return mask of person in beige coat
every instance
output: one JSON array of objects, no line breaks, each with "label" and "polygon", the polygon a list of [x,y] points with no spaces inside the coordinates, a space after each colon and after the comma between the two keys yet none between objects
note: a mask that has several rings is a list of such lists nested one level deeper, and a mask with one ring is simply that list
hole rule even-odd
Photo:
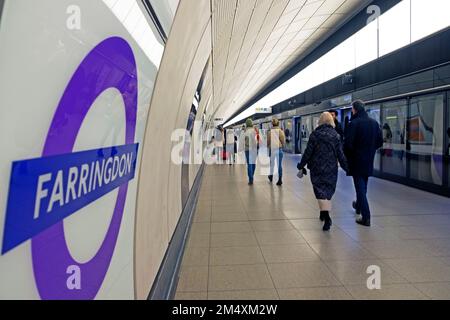
[{"label": "person in beige coat", "polygon": [[279,124],[279,119],[272,119],[272,126],[273,128],[269,131],[267,139],[268,139],[268,147],[270,159],[270,174],[268,177],[271,184],[273,181],[275,163],[277,163],[278,169],[278,180],[277,185],[280,186],[282,185],[282,179],[283,171],[282,167],[283,155],[283,148],[286,143],[286,138],[284,132],[280,129]]}]

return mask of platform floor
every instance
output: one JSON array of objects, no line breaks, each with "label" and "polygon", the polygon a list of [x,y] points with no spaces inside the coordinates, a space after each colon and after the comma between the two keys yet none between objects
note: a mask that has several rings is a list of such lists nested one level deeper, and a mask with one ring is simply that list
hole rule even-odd
[{"label": "platform floor", "polygon": [[[350,205],[354,197],[353,181],[341,172],[332,210],[333,226],[331,232],[325,233],[321,230],[322,224],[318,218],[319,212],[308,177],[301,180],[296,177],[298,156],[286,155],[284,163],[285,172],[284,184],[281,188],[268,183],[267,177],[257,174],[254,186],[247,186],[246,169],[244,165],[215,165],[206,168],[198,205],[182,264],[176,299],[222,299],[226,300],[243,299],[261,300],[270,299],[450,299],[450,199],[375,178],[370,181],[369,196],[373,216],[371,229],[354,224],[355,215]],[[368,290],[367,283],[369,266],[379,266],[381,273],[381,290]]]}]

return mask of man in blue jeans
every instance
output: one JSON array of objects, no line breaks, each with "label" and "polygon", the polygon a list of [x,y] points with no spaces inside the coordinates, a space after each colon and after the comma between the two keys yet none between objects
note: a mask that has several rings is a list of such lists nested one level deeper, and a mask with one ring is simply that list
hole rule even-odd
[{"label": "man in blue jeans", "polygon": [[383,144],[383,140],[381,128],[377,122],[369,117],[366,111],[364,102],[359,100],[352,103],[352,118],[345,132],[344,147],[344,151],[348,161],[349,169],[348,175],[353,177],[357,201],[352,204],[358,215],[356,221],[359,225],[367,226],[371,226],[371,215],[369,205],[367,198],[367,193],[369,177],[373,175],[373,170],[374,158],[377,151]]},{"label": "man in blue jeans", "polygon": [[257,151],[258,147],[258,143],[256,131],[254,127],[251,119],[250,118],[246,120],[245,133],[244,132],[245,141],[245,153],[247,165],[248,183],[249,185],[253,185],[254,181],[254,176],[256,169]]}]

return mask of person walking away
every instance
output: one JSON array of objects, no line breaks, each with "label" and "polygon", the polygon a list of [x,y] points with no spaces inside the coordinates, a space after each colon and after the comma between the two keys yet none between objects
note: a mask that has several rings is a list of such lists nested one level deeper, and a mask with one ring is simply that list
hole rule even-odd
[{"label": "person walking away", "polygon": [[335,125],[335,129],[340,136],[342,142],[344,139],[344,131],[342,126],[338,119],[338,116],[339,114],[337,110],[331,110],[328,112],[330,112],[333,117],[333,118]]},{"label": "person walking away", "polygon": [[363,101],[358,100],[352,103],[352,119],[345,133],[344,146],[344,152],[347,158],[349,167],[348,175],[353,177],[357,201],[352,205],[356,209],[357,217],[356,222],[361,225],[370,227],[371,223],[371,215],[367,195],[369,177],[373,176],[374,158],[377,150],[383,146],[383,138],[382,131],[377,121],[370,118],[365,110],[365,105]]},{"label": "person walking away", "polygon": [[253,185],[254,181],[254,176],[256,169],[256,162],[258,145],[256,131],[253,126],[253,122],[250,118],[246,120],[245,141],[245,153],[247,165],[248,183],[249,185]]},{"label": "person walking away", "polygon": [[278,167],[278,180],[277,185],[280,186],[282,185],[282,180],[283,172],[282,168],[283,154],[283,148],[286,143],[286,138],[284,132],[279,127],[279,119],[273,119],[272,124],[273,128],[269,132],[267,136],[267,142],[269,151],[270,163],[270,174],[268,177],[271,184],[273,181],[275,162]]},{"label": "person walking away", "polygon": [[234,130],[232,129],[227,129],[226,132],[226,148],[227,156],[228,156],[227,160],[230,166],[235,163],[234,153],[235,155],[234,149],[235,139]]},{"label": "person walking away", "polygon": [[339,136],[335,129],[335,124],[332,115],[328,112],[324,112],[320,117],[318,127],[310,136],[307,147],[297,168],[302,172],[307,166],[310,171],[311,180],[314,192],[320,208],[320,220],[324,222],[323,231],[329,231],[332,224],[332,220],[330,216],[330,212],[332,208],[331,204],[331,200],[335,192],[338,176],[338,162],[345,171],[348,171],[347,161],[343,152],[342,144]]},{"label": "person walking away", "polygon": [[220,164],[223,162],[223,147],[224,143],[223,130],[222,128],[217,128],[216,131],[215,139],[216,153],[217,159],[217,163]]},{"label": "person walking away", "polygon": [[385,123],[383,126],[382,130],[384,149],[383,147],[382,154],[383,156],[392,157],[393,152],[392,143],[393,136],[392,131],[388,123]]},{"label": "person walking away", "polygon": [[237,160],[238,162],[238,139],[236,135],[234,138],[234,160],[235,164]]},{"label": "person walking away", "polygon": [[259,151],[261,139],[260,133],[258,128],[255,126],[254,128],[256,136],[257,146],[257,154],[259,154]]}]

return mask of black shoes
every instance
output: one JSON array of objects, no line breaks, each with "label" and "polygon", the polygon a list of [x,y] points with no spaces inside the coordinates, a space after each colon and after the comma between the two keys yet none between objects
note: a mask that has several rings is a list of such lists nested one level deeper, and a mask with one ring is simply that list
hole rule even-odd
[{"label": "black shoes", "polygon": [[325,211],[321,211],[320,214],[320,218],[319,218],[321,222],[322,220],[322,223],[325,219]]},{"label": "black shoes", "polygon": [[[280,186],[284,183],[282,183],[282,178],[280,177],[276,185],[279,186]],[[269,175],[268,178],[270,183],[273,183],[273,175]]]},{"label": "black shoes", "polygon": [[363,226],[370,227],[371,225],[370,219],[365,219],[360,216],[358,218],[357,216],[356,223]]},{"label": "black shoes", "polygon": [[357,215],[361,214],[359,210],[357,208],[357,202],[355,201],[352,202],[352,207],[356,212]]},{"label": "black shoes", "polygon": [[360,215],[361,213],[357,208],[357,202],[355,201],[353,201],[352,204],[353,209],[355,210],[357,215]]},{"label": "black shoes", "polygon": [[[328,211],[323,211],[324,222],[323,231],[329,231],[332,225],[332,221],[331,219]],[[321,213],[322,215],[322,212]]]}]

